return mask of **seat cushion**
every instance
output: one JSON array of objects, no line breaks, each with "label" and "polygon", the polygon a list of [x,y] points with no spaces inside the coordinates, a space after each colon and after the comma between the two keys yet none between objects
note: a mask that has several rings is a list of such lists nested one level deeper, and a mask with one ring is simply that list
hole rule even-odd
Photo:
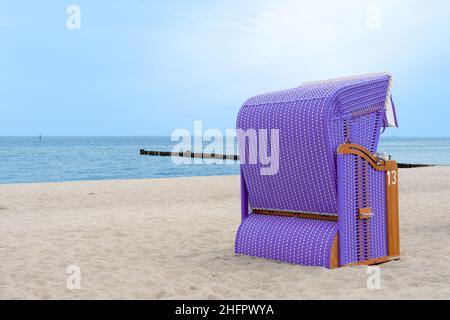
[{"label": "seat cushion", "polygon": [[241,224],[237,232],[235,250],[236,253],[282,261],[297,264],[312,266],[330,267],[330,256],[332,244],[337,232],[337,221],[320,220],[258,214],[250,214]]}]

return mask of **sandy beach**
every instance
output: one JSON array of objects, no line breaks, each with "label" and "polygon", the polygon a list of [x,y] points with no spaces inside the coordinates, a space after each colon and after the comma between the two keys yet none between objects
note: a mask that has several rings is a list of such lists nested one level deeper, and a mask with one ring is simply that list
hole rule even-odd
[{"label": "sandy beach", "polygon": [[[450,167],[432,167],[427,168],[400,170],[400,188],[401,260],[380,265],[381,271],[381,290],[369,290],[366,285],[368,275],[364,266],[348,267],[331,270],[293,265],[243,256],[234,256],[234,238],[240,219],[239,176],[137,180],[70,182],[58,183],[0,185],[0,299],[99,299],[103,298],[124,299],[392,299],[450,299]],[[72,290],[66,287],[68,265],[78,265],[81,271],[81,288]]]}]

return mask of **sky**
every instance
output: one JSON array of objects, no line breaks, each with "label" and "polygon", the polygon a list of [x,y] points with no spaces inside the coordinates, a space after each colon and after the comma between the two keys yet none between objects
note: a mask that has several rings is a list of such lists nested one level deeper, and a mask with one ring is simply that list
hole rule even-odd
[{"label": "sky", "polygon": [[[122,0],[72,1],[50,0],[44,1],[0,0],[0,136],[46,135],[67,136],[138,136],[169,135],[177,128],[193,129],[194,120],[202,120],[204,128],[234,129],[237,112],[247,98],[265,92],[295,87],[303,82],[373,72],[389,72],[394,76],[393,91],[400,128],[388,130],[387,135],[404,136],[450,136],[450,1],[379,0],[307,1],[292,0],[166,1]],[[71,4],[80,9],[79,26],[73,23],[73,11],[67,11]]]}]

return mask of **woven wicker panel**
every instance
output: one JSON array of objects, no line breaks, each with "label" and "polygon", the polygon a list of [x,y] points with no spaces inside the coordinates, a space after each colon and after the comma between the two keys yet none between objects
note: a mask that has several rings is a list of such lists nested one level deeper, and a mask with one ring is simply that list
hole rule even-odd
[{"label": "woven wicker panel", "polygon": [[[341,265],[363,261],[373,258],[387,257],[386,199],[385,172],[375,170],[366,162],[361,158],[355,155],[338,155],[339,199],[340,206],[339,211],[339,239],[340,261]],[[373,214],[372,219],[360,220],[358,217],[359,214],[358,209],[364,207],[371,207]]]},{"label": "woven wicker panel", "polygon": [[358,256],[358,232],[357,228],[358,212],[358,205],[356,200],[357,196],[356,187],[356,175],[355,164],[356,156],[350,155],[338,155],[338,177],[339,181],[338,185],[339,189],[339,217],[338,221],[339,231],[339,260],[341,265],[352,263],[359,261]]},{"label": "woven wicker panel", "polygon": [[386,173],[375,170],[371,168],[369,170],[369,191],[370,197],[369,202],[373,212],[373,216],[371,219],[371,254],[371,258],[376,258],[388,256],[387,231],[387,226],[386,193]]}]

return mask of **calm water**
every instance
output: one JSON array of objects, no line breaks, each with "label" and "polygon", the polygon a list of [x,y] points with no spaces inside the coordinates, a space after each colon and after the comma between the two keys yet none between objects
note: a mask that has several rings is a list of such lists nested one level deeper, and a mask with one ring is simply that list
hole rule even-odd
[{"label": "calm water", "polygon": [[[40,141],[35,137],[0,137],[0,183],[14,183],[60,181],[115,179],[153,178],[187,176],[230,175],[239,173],[239,165],[233,162],[226,164],[192,164],[178,165],[173,163],[169,157],[139,156],[139,148],[158,150],[171,150],[174,144],[169,137],[45,137]],[[380,143],[379,150],[388,152],[399,162],[413,163],[450,164],[450,138],[384,138]]]}]

